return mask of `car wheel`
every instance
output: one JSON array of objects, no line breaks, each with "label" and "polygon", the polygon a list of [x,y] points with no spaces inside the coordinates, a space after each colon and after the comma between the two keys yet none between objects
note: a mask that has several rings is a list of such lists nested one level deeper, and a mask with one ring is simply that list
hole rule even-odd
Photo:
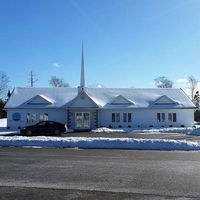
[{"label": "car wheel", "polygon": [[26,136],[31,136],[32,134],[33,133],[29,130],[27,131],[26,132]]},{"label": "car wheel", "polygon": [[55,135],[60,135],[60,130],[55,130],[54,134],[55,132]]}]

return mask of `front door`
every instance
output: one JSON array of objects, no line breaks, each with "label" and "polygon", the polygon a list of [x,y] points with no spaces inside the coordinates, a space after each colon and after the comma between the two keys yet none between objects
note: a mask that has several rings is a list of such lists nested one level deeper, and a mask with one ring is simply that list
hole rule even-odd
[{"label": "front door", "polygon": [[88,112],[77,112],[76,115],[76,119],[75,117],[76,123],[76,129],[90,129],[90,113]]}]

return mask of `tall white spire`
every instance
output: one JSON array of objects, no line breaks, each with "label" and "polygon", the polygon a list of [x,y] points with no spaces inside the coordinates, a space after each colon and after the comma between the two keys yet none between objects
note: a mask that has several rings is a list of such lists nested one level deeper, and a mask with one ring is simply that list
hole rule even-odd
[{"label": "tall white spire", "polygon": [[80,87],[84,88],[85,86],[85,81],[84,68],[84,53],[83,42],[82,44],[82,48],[81,61],[81,74]]}]

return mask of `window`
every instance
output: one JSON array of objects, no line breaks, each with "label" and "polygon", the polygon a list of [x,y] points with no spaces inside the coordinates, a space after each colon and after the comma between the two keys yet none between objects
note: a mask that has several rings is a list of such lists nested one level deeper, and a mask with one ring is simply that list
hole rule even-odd
[{"label": "window", "polygon": [[176,122],[177,120],[176,113],[173,113],[173,122]]},{"label": "window", "polygon": [[116,122],[120,122],[120,113],[116,113]]},{"label": "window", "polygon": [[168,113],[168,121],[171,122],[172,122],[172,113]]},{"label": "window", "polygon": [[127,122],[127,113],[123,113],[123,122]]},{"label": "window", "polygon": [[82,126],[82,113],[76,113],[76,126],[77,128],[81,128]]},{"label": "window", "polygon": [[176,113],[168,113],[168,121],[171,122],[177,122],[177,117]]},{"label": "window", "polygon": [[36,121],[36,114],[34,113],[27,113],[27,123],[34,123],[32,122]]},{"label": "window", "polygon": [[39,116],[40,121],[48,121],[48,113],[40,113],[40,118]]},{"label": "window", "polygon": [[157,121],[160,122],[164,122],[165,120],[165,113],[157,113]]},{"label": "window", "polygon": [[80,112],[76,113],[76,128],[83,128],[85,129],[90,128],[90,113],[88,112]]},{"label": "window", "polygon": [[132,122],[132,113],[123,113],[123,122],[128,122],[128,123]]},{"label": "window", "polygon": [[31,120],[30,113],[27,113],[27,121],[28,123],[32,121]]},{"label": "window", "polygon": [[130,113],[128,113],[128,121],[129,123],[132,122],[132,114]]},{"label": "window", "polygon": [[115,122],[119,123],[120,121],[120,113],[112,113],[112,122],[114,123]]},{"label": "window", "polygon": [[159,113],[157,113],[157,121],[160,122],[161,120],[161,114]]},{"label": "window", "polygon": [[112,122],[115,122],[115,113],[112,113]]},{"label": "window", "polygon": [[162,122],[166,121],[165,120],[165,113],[162,113]]},{"label": "window", "polygon": [[90,122],[89,113],[83,113],[83,126],[84,128],[88,128],[90,126]]}]

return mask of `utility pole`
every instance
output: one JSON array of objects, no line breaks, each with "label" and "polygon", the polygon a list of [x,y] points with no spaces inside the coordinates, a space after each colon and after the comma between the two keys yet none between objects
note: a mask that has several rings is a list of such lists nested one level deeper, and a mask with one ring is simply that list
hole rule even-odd
[{"label": "utility pole", "polygon": [[34,87],[34,83],[38,81],[38,78],[37,80],[35,73],[34,75],[32,71],[31,70],[30,77],[30,86],[31,88]]}]

